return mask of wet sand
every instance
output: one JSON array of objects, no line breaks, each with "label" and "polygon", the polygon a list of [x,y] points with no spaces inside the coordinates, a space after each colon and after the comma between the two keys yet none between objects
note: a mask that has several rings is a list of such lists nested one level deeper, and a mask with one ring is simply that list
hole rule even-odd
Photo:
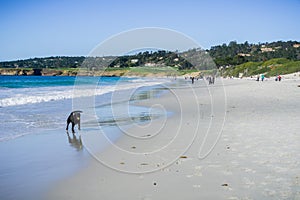
[{"label": "wet sand", "polygon": [[299,98],[300,100],[299,80],[288,80],[277,82],[270,80],[263,82],[258,82],[250,80],[224,80],[224,87],[221,81],[217,80],[216,84],[207,87],[201,79],[192,86],[189,82],[183,86],[169,86],[170,92],[156,99],[143,100],[136,103],[140,105],[158,108],[170,112],[171,114],[145,124],[137,124],[131,127],[119,128],[124,135],[102,151],[93,150],[92,141],[81,132],[83,142],[93,157],[87,167],[71,177],[65,179],[51,188],[46,196],[47,199],[300,199],[300,136],[299,131],[300,111]]},{"label": "wet sand", "polygon": [[58,129],[56,130],[45,130],[41,133],[34,133],[11,140],[1,142],[0,147],[0,158],[1,162],[0,169],[0,199],[6,200],[10,199],[19,200],[43,199],[49,188],[56,184],[57,181],[61,181],[73,175],[78,170],[87,166],[90,159],[88,152],[80,144],[80,140],[78,136],[73,137],[72,133],[68,136],[64,129]]}]

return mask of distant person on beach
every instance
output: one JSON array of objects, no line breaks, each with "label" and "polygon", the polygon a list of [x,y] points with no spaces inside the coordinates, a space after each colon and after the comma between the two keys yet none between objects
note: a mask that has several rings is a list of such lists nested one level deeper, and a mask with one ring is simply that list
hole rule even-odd
[{"label": "distant person on beach", "polygon": [[263,75],[265,74],[261,74],[261,81],[264,81],[265,76]]},{"label": "distant person on beach", "polygon": [[206,78],[210,86],[211,82],[211,76],[209,76]]},{"label": "distant person on beach", "polygon": [[259,81],[260,77],[258,74],[256,81]]},{"label": "distant person on beach", "polygon": [[195,77],[190,77],[191,81],[192,79],[192,84],[194,84],[194,81]]},{"label": "distant person on beach", "polygon": [[278,81],[281,81],[281,77],[282,78],[279,74],[277,78],[278,78]]},{"label": "distant person on beach", "polygon": [[209,84],[214,84],[215,80],[215,77],[213,76],[209,76],[208,78]]},{"label": "distant person on beach", "polygon": [[279,74],[277,77],[276,75],[275,81],[281,81],[281,77],[282,78]]}]

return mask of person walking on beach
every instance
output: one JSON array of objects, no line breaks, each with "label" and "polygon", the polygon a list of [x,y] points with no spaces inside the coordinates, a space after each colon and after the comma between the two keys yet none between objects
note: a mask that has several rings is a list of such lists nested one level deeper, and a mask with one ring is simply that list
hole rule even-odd
[{"label": "person walking on beach", "polygon": [[259,81],[260,77],[258,74],[257,77],[256,81]]},{"label": "person walking on beach", "polygon": [[281,77],[282,78],[279,74],[278,76],[278,81],[281,81]]},{"label": "person walking on beach", "polygon": [[208,77],[209,85],[214,84],[215,79],[214,76],[210,76]]},{"label": "person walking on beach", "polygon": [[265,76],[263,75],[265,74],[261,74],[261,81],[264,81]]},{"label": "person walking on beach", "polygon": [[196,78],[192,77],[191,76],[192,84],[194,84],[194,79]]},{"label": "person walking on beach", "polygon": [[210,86],[211,82],[211,76],[209,76],[208,75],[207,80]]}]

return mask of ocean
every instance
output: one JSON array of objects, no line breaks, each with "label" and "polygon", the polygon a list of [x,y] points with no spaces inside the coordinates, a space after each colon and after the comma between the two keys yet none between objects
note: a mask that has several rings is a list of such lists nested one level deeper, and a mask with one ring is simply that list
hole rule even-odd
[{"label": "ocean", "polygon": [[[0,141],[9,140],[29,134],[33,134],[40,133],[46,130],[60,129],[65,126],[67,118],[73,108],[73,104],[74,100],[92,96],[96,99],[94,107],[99,118],[98,123],[93,125],[100,125],[110,126],[115,124],[116,120],[123,120],[125,123],[123,112],[122,116],[117,116],[110,111],[112,103],[118,103],[121,97],[130,92],[133,101],[137,99],[137,94],[142,94],[167,81],[166,79],[151,79],[119,77],[82,77],[78,78],[70,76],[61,77],[57,76],[0,76],[0,122],[1,126]],[[145,108],[130,106],[131,117],[138,119],[141,113],[145,114],[148,110],[142,111]],[[78,94],[74,95],[75,86],[85,89]],[[93,122],[85,121],[85,112],[82,116],[83,123],[91,126]],[[90,91],[87,88],[96,82],[97,88]],[[112,98],[114,94],[118,94],[118,99]],[[148,118],[145,115],[144,119]]]},{"label": "ocean", "polygon": [[[0,76],[0,195],[0,199],[28,200],[33,199],[44,199],[48,191],[61,180],[72,175],[88,165],[92,157],[85,146],[84,136],[90,133],[98,133],[109,132],[110,141],[118,140],[122,135],[118,127],[122,126],[126,127],[134,123],[143,124],[164,114],[159,110],[136,106],[134,102],[152,97],[156,97],[166,91],[162,85],[170,81],[166,79],[156,79],[108,77],[57,77],[35,76]],[[67,118],[74,109],[79,109],[83,111],[81,115],[81,132],[75,127],[76,135],[72,134],[69,126],[69,135],[65,131]],[[85,98],[94,100],[92,105],[84,102]],[[105,144],[98,143],[99,150],[106,148]],[[78,107],[77,102],[83,102],[82,107]],[[90,115],[95,112],[95,116]],[[98,131],[100,126],[102,131]]]}]

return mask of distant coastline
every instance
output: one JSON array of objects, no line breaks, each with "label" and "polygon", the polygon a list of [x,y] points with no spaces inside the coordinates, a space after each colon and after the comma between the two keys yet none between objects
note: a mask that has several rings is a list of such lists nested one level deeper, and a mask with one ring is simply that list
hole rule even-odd
[{"label": "distant coastline", "polygon": [[32,58],[24,60],[8,61],[4,61],[0,62],[0,75],[37,76],[137,76],[144,77],[179,76],[201,71],[201,73],[216,74],[216,70],[218,69],[222,77],[248,77],[263,74],[267,77],[298,72],[300,71],[300,42],[296,41],[280,41],[268,43],[250,44],[247,42],[239,44],[235,41],[231,41],[228,45],[225,44],[212,47],[208,50],[196,49],[190,49],[184,52],[173,52],[161,50],[157,51],[147,51],[138,53],[134,55],[92,57],[76,56],[78,57],[63,56],[39,58]]},{"label": "distant coastline", "polygon": [[0,68],[0,75],[13,76],[76,76],[77,74],[77,70],[67,70],[53,69],[49,69],[43,68],[45,69],[20,68]]},{"label": "distant coastline", "polygon": [[124,69],[118,69],[110,70],[112,69],[102,70],[98,70],[92,71],[80,69],[42,69],[37,69],[5,68],[0,68],[0,76],[92,76],[115,77],[127,76],[136,77],[169,77],[184,76],[182,75],[189,76],[199,76],[200,72],[196,70],[182,70],[184,71],[168,70],[140,70],[142,68]]},{"label": "distant coastline", "polygon": [[[189,76],[193,76],[195,77],[200,76],[200,71],[196,69],[180,70],[176,68],[164,66],[156,67],[146,67],[141,67],[119,68],[114,68],[98,69],[92,70],[81,68],[60,68],[56,69],[42,68],[0,68],[0,76],[59,76],[92,76],[115,77],[120,77],[124,76],[133,77],[166,77]],[[205,73],[204,71],[201,72]]]},{"label": "distant coastline", "polygon": [[69,70],[64,70],[50,69],[52,70],[44,69],[30,69],[12,68],[1,68],[0,71],[0,75],[15,76],[61,76],[59,75],[65,76],[69,76],[76,75],[76,72],[68,71]]}]

